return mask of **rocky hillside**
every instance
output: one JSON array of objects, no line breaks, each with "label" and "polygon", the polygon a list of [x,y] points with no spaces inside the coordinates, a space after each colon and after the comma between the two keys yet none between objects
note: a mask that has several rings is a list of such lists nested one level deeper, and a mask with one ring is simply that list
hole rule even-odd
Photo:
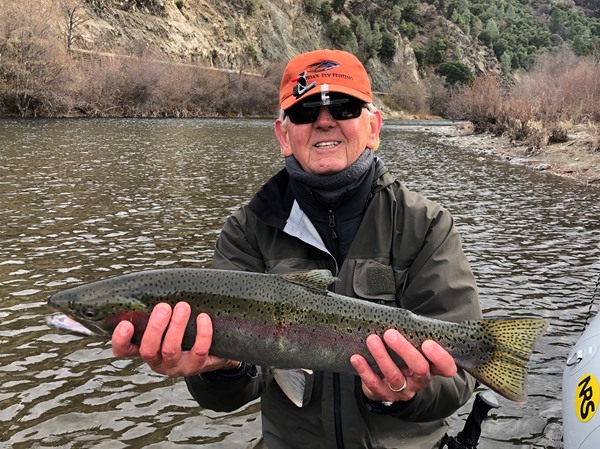
[{"label": "rocky hillside", "polygon": [[[123,54],[135,53],[150,46],[156,47],[166,54],[182,61],[198,62],[213,67],[262,73],[270,62],[285,61],[300,52],[322,47],[340,47],[328,35],[320,9],[310,11],[309,2],[294,0],[187,0],[182,1],[164,0],[87,0],[75,8],[75,17],[80,21],[73,29],[73,48]],[[440,15],[435,6],[419,2],[417,13],[422,24],[417,34],[410,40],[399,32],[394,37],[395,55],[383,65],[378,58],[369,58],[366,62],[373,77],[375,90],[388,91],[397,77],[393,67],[399,64],[404,67],[403,73],[419,81],[419,69],[414,50],[414,44],[423,46],[432,34],[443,30],[444,35],[450,42],[448,46],[460,50],[464,62],[476,73],[500,70],[499,62],[489,48],[477,44],[455,24]],[[377,8],[375,2],[349,2],[340,13],[333,12],[332,20],[350,26],[352,16],[352,3],[369,3],[369,7]]]},{"label": "rocky hillside", "polygon": [[594,1],[553,0],[502,0],[491,2],[481,2],[474,0],[241,0],[78,0],[57,0],[73,11],[80,22],[73,30],[75,48],[130,53],[148,46],[160,48],[166,54],[184,61],[200,62],[211,67],[261,72],[270,62],[287,60],[297,53],[321,47],[345,48],[356,53],[368,64],[377,90],[388,91],[399,74],[393,67],[401,66],[403,79],[409,76],[416,81],[434,73],[440,62],[455,61],[464,64],[474,76],[491,71],[508,74],[516,69],[527,68],[542,50],[565,44],[575,47],[576,53],[590,53],[600,40],[600,26]]},{"label": "rocky hillside", "polygon": [[95,51],[100,45],[104,51],[129,52],[140,46],[154,45],[170,56],[186,61],[202,62],[214,67],[236,69],[248,64],[249,56],[257,67],[263,66],[266,61],[275,61],[288,58],[300,50],[308,49],[319,43],[320,27],[318,19],[304,14],[302,2],[287,0],[264,1],[256,11],[250,14],[243,1],[195,0],[178,3],[172,0],[89,0],[82,4],[83,10],[78,11],[79,17],[86,20],[77,31],[80,39],[75,46]]},{"label": "rocky hillside", "polygon": [[[285,62],[298,53],[318,48],[341,48],[356,54],[365,64],[371,76],[379,100],[392,110],[418,114],[443,115],[449,93],[455,85],[469,83],[482,74],[501,74],[505,80],[512,80],[514,75],[530,69],[542,53],[567,45],[579,57],[600,52],[600,27],[595,0],[370,0],[20,0],[0,0],[0,115],[131,115],[260,114],[273,108],[270,99]],[[199,65],[220,71],[198,71]],[[241,79],[248,73],[262,76]],[[173,65],[164,71],[165,63]]]}]

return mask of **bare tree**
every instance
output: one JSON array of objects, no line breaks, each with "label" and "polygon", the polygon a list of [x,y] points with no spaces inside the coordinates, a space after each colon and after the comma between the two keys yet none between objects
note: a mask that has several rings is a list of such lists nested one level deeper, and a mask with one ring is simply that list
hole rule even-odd
[{"label": "bare tree", "polygon": [[0,51],[2,51],[2,63],[0,67],[0,109],[12,114],[26,115],[35,115],[56,107],[57,94],[63,84],[61,78],[65,68],[64,51],[56,43],[54,25],[56,16],[51,0],[28,0],[17,2],[0,2]]},{"label": "bare tree", "polygon": [[78,11],[80,8],[80,4],[67,2],[69,3],[62,3],[61,8],[65,21],[65,42],[67,51],[71,50],[74,42],[78,37],[75,32],[77,28],[88,20],[88,18],[78,16]]}]

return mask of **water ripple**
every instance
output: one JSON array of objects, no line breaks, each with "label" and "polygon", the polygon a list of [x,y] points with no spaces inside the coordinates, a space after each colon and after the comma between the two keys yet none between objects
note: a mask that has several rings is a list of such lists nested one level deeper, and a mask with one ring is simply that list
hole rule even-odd
[{"label": "water ripple", "polygon": [[[177,266],[198,267],[210,265],[214,243],[226,217],[246,202],[264,181],[283,166],[270,121],[253,120],[4,120],[0,129],[0,202],[0,345],[0,440],[13,448],[138,448],[243,447],[261,432],[258,402],[229,415],[200,409],[187,392],[184,382],[156,375],[138,360],[114,360],[107,342],[50,331],[44,323],[47,295],[69,286],[140,269]],[[453,213],[469,260],[478,279],[484,312],[489,316],[542,316],[551,322],[530,363],[529,403],[524,407],[504,401],[485,425],[481,448],[559,448],[560,433],[560,384],[565,357],[583,328],[600,266],[599,193],[565,180],[504,163],[482,159],[461,150],[436,143],[425,134],[391,124],[385,126],[379,153],[391,170],[410,187],[440,202]],[[453,421],[453,429],[460,429],[470,406],[466,406]]]}]

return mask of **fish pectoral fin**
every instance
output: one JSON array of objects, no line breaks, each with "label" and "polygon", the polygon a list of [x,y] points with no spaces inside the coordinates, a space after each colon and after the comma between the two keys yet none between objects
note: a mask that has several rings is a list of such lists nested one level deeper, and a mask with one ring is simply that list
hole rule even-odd
[{"label": "fish pectoral fin", "polygon": [[296,406],[301,408],[309,402],[312,392],[313,380],[314,376],[312,370],[302,369],[287,370],[285,369],[273,369],[273,375],[280,388],[284,393]]},{"label": "fish pectoral fin", "polygon": [[330,285],[339,280],[336,276],[335,278],[330,271],[325,269],[317,269],[308,271],[283,274],[279,276],[290,282],[312,289],[325,293]]}]

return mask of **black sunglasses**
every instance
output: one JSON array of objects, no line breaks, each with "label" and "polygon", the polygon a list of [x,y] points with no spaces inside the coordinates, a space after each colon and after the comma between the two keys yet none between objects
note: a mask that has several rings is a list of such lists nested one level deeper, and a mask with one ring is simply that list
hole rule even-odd
[{"label": "black sunglasses", "polygon": [[299,103],[285,110],[285,115],[289,117],[290,121],[294,124],[303,124],[314,123],[317,119],[322,105],[327,107],[332,117],[336,120],[347,120],[357,118],[362,114],[362,108],[366,106],[366,102],[350,97],[331,99],[325,106],[322,101],[316,101]]}]

